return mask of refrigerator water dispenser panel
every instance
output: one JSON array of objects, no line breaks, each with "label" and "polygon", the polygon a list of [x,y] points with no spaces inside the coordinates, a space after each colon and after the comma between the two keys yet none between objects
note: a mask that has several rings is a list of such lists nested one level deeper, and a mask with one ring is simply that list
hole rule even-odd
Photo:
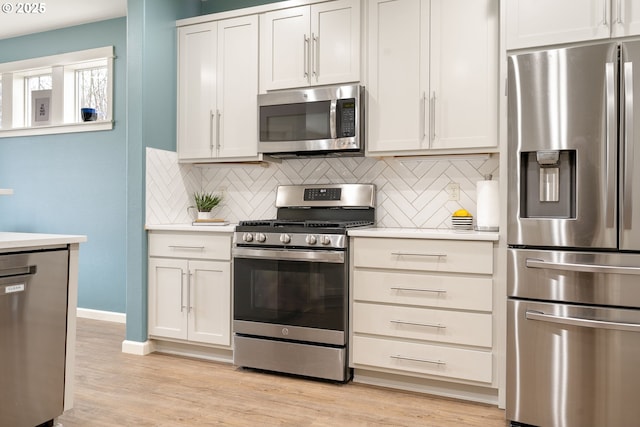
[{"label": "refrigerator water dispenser panel", "polygon": [[576,150],[542,150],[544,151],[525,152],[521,153],[521,167],[523,172],[521,183],[521,217],[526,218],[576,218]]}]

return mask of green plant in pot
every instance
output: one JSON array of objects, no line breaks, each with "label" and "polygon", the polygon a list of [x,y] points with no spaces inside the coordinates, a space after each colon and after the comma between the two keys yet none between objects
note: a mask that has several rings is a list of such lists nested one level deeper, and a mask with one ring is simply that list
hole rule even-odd
[{"label": "green plant in pot", "polygon": [[210,212],[214,207],[218,206],[222,199],[221,195],[210,192],[201,191],[194,193],[194,199],[198,213],[198,219],[206,219],[210,218]]}]

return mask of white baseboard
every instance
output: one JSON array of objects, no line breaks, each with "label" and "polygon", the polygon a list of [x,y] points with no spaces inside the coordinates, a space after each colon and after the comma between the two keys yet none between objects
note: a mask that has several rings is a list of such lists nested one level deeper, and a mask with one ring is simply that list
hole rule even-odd
[{"label": "white baseboard", "polygon": [[126,314],[124,313],[113,312],[97,310],[82,308],[77,308],[77,317],[90,319],[107,321],[126,324]]},{"label": "white baseboard", "polygon": [[148,340],[144,342],[141,342],[125,340],[122,343],[122,352],[124,353],[143,356],[151,353],[155,351],[155,347],[153,342]]}]

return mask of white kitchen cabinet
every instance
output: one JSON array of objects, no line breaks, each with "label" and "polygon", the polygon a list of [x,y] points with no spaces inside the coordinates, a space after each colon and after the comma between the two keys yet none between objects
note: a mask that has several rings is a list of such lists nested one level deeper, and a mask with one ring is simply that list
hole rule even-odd
[{"label": "white kitchen cabinet", "polygon": [[636,35],[640,34],[640,9],[636,0],[564,0],[559,2],[552,0],[509,0],[506,4],[506,41],[507,49],[516,49],[539,46],[594,40]]},{"label": "white kitchen cabinet", "polygon": [[153,338],[179,340],[227,347],[231,346],[231,293],[230,258],[231,238],[228,234],[156,232],[149,233],[149,287],[148,291],[149,309],[149,336]]},{"label": "white kitchen cabinet", "polygon": [[367,87],[369,96],[368,153],[375,155],[405,155],[438,154],[451,149],[482,150],[495,149],[497,145],[498,107],[498,1],[492,0],[368,0],[368,72]]},{"label": "white kitchen cabinet", "polygon": [[352,306],[352,353],[351,366],[357,369],[393,373],[413,377],[424,377],[446,381],[476,382],[491,385],[494,379],[493,369],[493,243],[488,241],[470,241],[367,237],[353,237]]},{"label": "white kitchen cabinet", "polygon": [[268,12],[261,15],[260,66],[261,91],[349,82],[356,82],[360,80],[360,0],[338,0]]},{"label": "white kitchen cabinet", "polygon": [[178,158],[184,162],[257,160],[257,118],[258,70],[258,15],[241,17],[180,27],[178,31]]}]

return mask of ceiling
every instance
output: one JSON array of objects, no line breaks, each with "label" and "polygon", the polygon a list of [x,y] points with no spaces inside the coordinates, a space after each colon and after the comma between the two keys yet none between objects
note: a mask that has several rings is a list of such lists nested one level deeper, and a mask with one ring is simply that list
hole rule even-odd
[{"label": "ceiling", "polygon": [[[42,2],[20,2],[11,0],[3,3],[0,7],[0,39],[4,39],[32,33],[40,32],[119,17],[126,16],[127,8],[127,0],[58,0]],[[17,9],[21,5],[29,6],[40,4],[45,6],[44,13],[17,13]],[[8,13],[7,9],[13,9]]]}]

